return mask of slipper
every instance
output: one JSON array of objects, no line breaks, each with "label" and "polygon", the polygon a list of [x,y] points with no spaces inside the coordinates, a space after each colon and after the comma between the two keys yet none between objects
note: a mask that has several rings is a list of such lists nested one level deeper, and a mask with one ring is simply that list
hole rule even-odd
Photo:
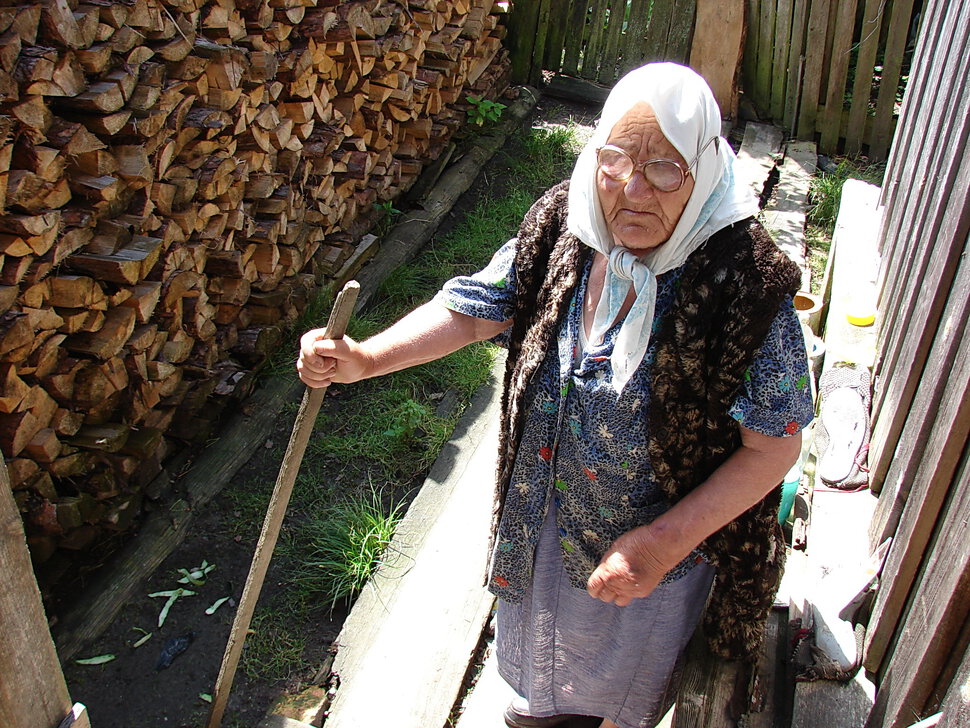
[{"label": "slipper", "polygon": [[818,385],[821,402],[815,436],[817,459],[816,472],[823,484],[839,489],[855,489],[868,483],[866,463],[870,432],[869,419],[870,393],[870,376],[867,368],[849,365],[834,368],[824,373]]}]

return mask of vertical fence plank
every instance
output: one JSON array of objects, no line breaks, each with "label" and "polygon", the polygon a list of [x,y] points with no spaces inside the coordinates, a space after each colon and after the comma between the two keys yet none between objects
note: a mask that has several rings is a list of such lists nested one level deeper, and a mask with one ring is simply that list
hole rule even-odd
[{"label": "vertical fence plank", "polygon": [[[951,647],[970,611],[970,541],[966,537],[966,524],[970,518],[970,464],[964,451],[949,493],[949,501],[939,520],[934,540],[912,594],[905,624],[899,632],[892,658],[887,665],[866,728],[901,728],[911,725],[915,716],[919,716],[949,655]],[[949,413],[963,421],[970,419],[970,390],[967,379],[967,366],[962,366],[960,376],[963,393],[957,396],[962,412],[947,406]],[[970,357],[970,348],[965,348],[964,357]]]},{"label": "vertical fence plank", "polygon": [[848,155],[860,154],[872,96],[872,81],[879,42],[882,19],[883,0],[866,0],[861,29],[849,117],[846,131],[844,152]]},{"label": "vertical fence plank", "polygon": [[[687,63],[689,57],[692,34],[694,29],[696,8],[696,0],[673,0],[673,5],[666,45],[666,50],[663,58],[681,63]],[[726,63],[729,59],[724,59]]]},{"label": "vertical fence plank", "polygon": [[564,74],[578,77],[584,30],[586,20],[587,0],[573,0],[568,17],[568,31],[566,35],[562,68]]},{"label": "vertical fence plank", "polygon": [[666,54],[667,41],[673,9],[673,0],[653,0],[642,51],[641,62],[649,62],[663,60]]},{"label": "vertical fence plank", "polygon": [[874,159],[884,158],[891,142],[895,112],[897,90],[900,78],[900,72],[908,35],[914,0],[893,0],[891,19],[887,36],[875,118],[869,143],[870,157]]},{"label": "vertical fence plank", "polygon": [[650,15],[650,0],[633,0],[630,11],[630,15],[624,47],[622,69],[622,74],[639,66],[643,56],[643,52]]},{"label": "vertical fence plank", "polygon": [[771,76],[771,98],[770,111],[771,117],[776,124],[781,124],[784,116],[785,102],[788,77],[788,65],[792,36],[792,23],[794,0],[778,0],[777,4],[775,24],[773,66]]},{"label": "vertical fence plank", "polygon": [[840,0],[834,28],[832,49],[830,60],[824,112],[821,125],[821,132],[819,148],[824,153],[831,154],[836,153],[841,132],[844,107],[844,95],[857,6],[856,0]]},{"label": "vertical fence plank", "polygon": [[763,113],[770,114],[771,104],[772,63],[776,34],[775,30],[776,0],[761,0],[760,5],[759,36],[757,71],[757,82],[755,88],[755,101],[758,109]]},{"label": "vertical fence plank", "polygon": [[603,84],[613,84],[618,78],[618,57],[623,28],[625,21],[625,12],[630,0],[611,0],[609,10],[609,22],[604,59],[605,62],[600,65],[597,81]]},{"label": "vertical fence plank", "polygon": [[737,84],[744,32],[745,0],[697,0],[696,5],[697,20],[690,55],[690,66],[706,79],[714,94],[724,119],[736,119],[738,110],[738,93]]},{"label": "vertical fence plank", "polygon": [[607,19],[606,8],[606,0],[592,0],[590,18],[590,37],[586,50],[581,77],[588,80],[597,80],[600,66],[604,61],[602,57],[604,45],[605,25]]},{"label": "vertical fence plank", "polygon": [[543,69],[558,72],[562,69],[563,53],[563,47],[567,33],[569,13],[573,2],[578,2],[582,0],[561,0],[553,3],[549,15],[549,28],[546,38],[546,45],[543,63]]},{"label": "vertical fence plank", "polygon": [[812,0],[808,22],[806,56],[803,72],[802,90],[797,131],[798,138],[807,139],[814,139],[823,71],[823,63],[826,45],[825,41],[829,14],[829,0]]},{"label": "vertical fence plank", "polygon": [[795,0],[793,8],[792,26],[787,69],[785,106],[784,111],[784,127],[794,134],[797,128],[797,122],[803,82],[804,50],[805,31],[808,18],[809,0]]},{"label": "vertical fence plank", "polygon": [[[874,672],[884,663],[912,584],[931,536],[951,480],[963,455],[970,430],[970,362],[966,358],[970,352],[970,305],[960,285],[970,285],[970,265],[963,265],[953,285],[946,308],[945,321],[934,340],[927,364],[920,381],[907,427],[900,442],[900,450],[918,453],[909,460],[915,465],[912,476],[913,489],[901,510],[898,527],[873,539],[879,541],[893,534],[893,543],[880,579],[880,588],[866,637],[866,668]],[[876,510],[885,512],[885,504],[894,501],[883,492]],[[875,525],[881,517],[878,512],[873,520]]]},{"label": "vertical fence plank", "polygon": [[516,83],[528,83],[532,75],[532,70],[536,35],[538,27],[540,0],[517,0],[509,21],[510,26],[508,34],[511,66],[511,78]]},{"label": "vertical fence plank", "polygon": [[742,86],[751,102],[756,102],[757,69],[758,51],[760,40],[760,0],[745,0],[745,29],[744,49],[742,60]]},{"label": "vertical fence plank", "polygon": [[[961,29],[961,22],[970,21],[970,8],[965,7],[961,18],[941,11],[930,26],[934,33],[926,33],[914,66],[917,72],[912,95],[907,102],[907,122],[901,131],[900,145],[906,144],[906,154],[894,152],[894,163],[885,176],[894,190],[887,202],[890,213],[881,233],[883,269],[879,277],[880,328],[877,337],[879,377],[887,385],[878,387],[873,400],[872,418],[882,423],[874,431],[870,460],[874,484],[882,482],[915,384],[911,381],[925,360],[925,342],[931,333],[911,329],[914,310],[927,317],[925,326],[934,326],[940,308],[925,299],[935,291],[933,284],[949,270],[945,259],[932,258],[940,228],[947,229],[959,216],[956,210],[948,210],[950,185],[960,184],[960,162],[966,151],[970,108],[970,92],[964,83],[970,72],[970,38]],[[938,57],[952,59],[949,63],[930,62]],[[939,184],[925,185],[926,179],[937,179]],[[895,377],[890,374],[898,369],[904,376]]]},{"label": "vertical fence plank", "polygon": [[534,52],[534,58],[530,75],[529,83],[538,87],[541,83],[543,66],[541,61],[545,55],[546,42],[549,30],[550,23],[549,23],[551,8],[555,0],[541,0],[540,4],[538,22]]},{"label": "vertical fence plank", "polygon": [[0,650],[0,724],[5,728],[55,728],[70,711],[72,705],[49,631],[26,542],[21,517],[13,498],[6,466],[0,462],[0,571],[3,575],[3,587],[0,591],[0,632],[3,636],[3,644]]}]

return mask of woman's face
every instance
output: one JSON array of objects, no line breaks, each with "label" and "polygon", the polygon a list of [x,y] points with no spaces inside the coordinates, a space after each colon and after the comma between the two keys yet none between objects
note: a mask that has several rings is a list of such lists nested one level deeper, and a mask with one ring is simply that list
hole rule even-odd
[{"label": "woman's face", "polygon": [[[681,217],[694,186],[693,178],[689,175],[680,189],[673,192],[661,192],[648,182],[638,168],[627,181],[612,180],[598,168],[596,180],[599,200],[608,226],[617,244],[634,251],[646,252],[660,245],[669,238]],[[651,107],[643,101],[629,110],[614,126],[606,143],[625,150],[638,164],[648,160],[661,158],[677,161],[686,169],[686,161],[664,135]]]}]

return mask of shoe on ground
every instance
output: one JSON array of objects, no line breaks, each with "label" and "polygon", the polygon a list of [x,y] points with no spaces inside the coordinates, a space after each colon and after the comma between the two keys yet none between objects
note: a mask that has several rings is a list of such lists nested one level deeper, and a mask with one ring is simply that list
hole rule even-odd
[{"label": "shoe on ground", "polygon": [[506,725],[510,728],[552,728],[562,725],[571,719],[582,717],[574,714],[570,714],[540,717],[533,716],[528,713],[528,704],[522,697],[516,697],[506,709],[504,717]]}]

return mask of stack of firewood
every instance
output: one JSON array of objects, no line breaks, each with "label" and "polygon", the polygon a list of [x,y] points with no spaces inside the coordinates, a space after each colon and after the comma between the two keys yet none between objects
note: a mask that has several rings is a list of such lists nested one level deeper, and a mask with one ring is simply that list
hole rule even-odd
[{"label": "stack of firewood", "polygon": [[499,13],[491,0],[115,0],[54,0],[30,5],[0,0],[0,396],[0,442],[37,562],[42,562],[59,548],[85,549],[107,528],[123,531],[139,513],[144,492],[175,443],[204,438],[222,404],[248,393],[253,373],[325,277],[337,275],[377,206],[406,190],[464,122],[468,95],[495,99],[508,82]]}]

